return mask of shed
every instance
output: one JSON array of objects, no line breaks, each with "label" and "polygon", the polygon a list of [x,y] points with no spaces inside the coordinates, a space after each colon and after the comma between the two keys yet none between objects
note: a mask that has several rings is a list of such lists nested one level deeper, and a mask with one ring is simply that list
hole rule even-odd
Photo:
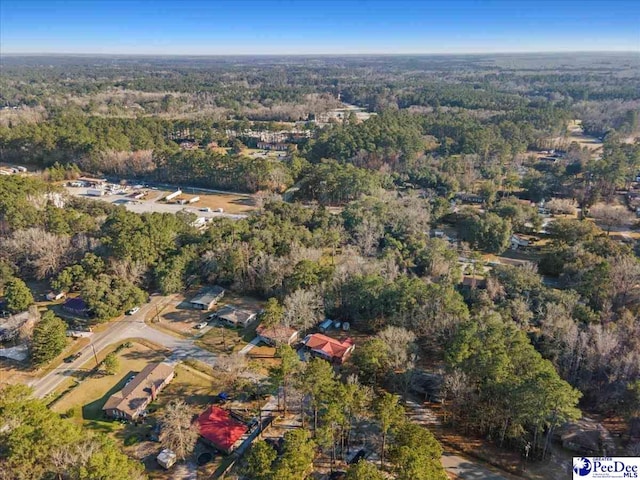
[{"label": "shed", "polygon": [[161,466],[165,469],[168,469],[175,464],[177,460],[177,456],[172,450],[165,448],[160,452],[156,458],[157,462]]},{"label": "shed", "polygon": [[325,319],[325,320],[321,322],[318,326],[319,330],[324,333],[328,331],[333,325],[333,320],[329,319]]},{"label": "shed", "polygon": [[48,293],[47,292],[46,298],[47,300],[52,301],[56,301],[61,299],[65,297],[66,296],[66,292],[62,291],[52,291]]}]

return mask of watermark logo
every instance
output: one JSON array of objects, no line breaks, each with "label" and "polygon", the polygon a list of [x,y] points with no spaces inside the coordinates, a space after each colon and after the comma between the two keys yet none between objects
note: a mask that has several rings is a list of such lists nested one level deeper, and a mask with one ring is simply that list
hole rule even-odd
[{"label": "watermark logo", "polygon": [[583,457],[574,458],[573,463],[573,469],[574,473],[581,477],[589,475],[592,471],[592,465],[591,461],[587,458]]},{"label": "watermark logo", "polygon": [[636,479],[640,480],[640,457],[573,457],[573,480],[587,480],[598,479],[602,480],[609,479]]}]

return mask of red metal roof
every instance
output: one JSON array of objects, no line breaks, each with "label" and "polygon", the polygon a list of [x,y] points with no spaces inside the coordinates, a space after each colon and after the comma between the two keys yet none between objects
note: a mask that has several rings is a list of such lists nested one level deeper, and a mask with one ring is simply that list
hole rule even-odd
[{"label": "red metal roof", "polygon": [[348,351],[352,348],[354,344],[352,340],[348,338],[342,342],[322,334],[313,334],[306,337],[304,341],[305,345],[311,349],[323,353],[332,358],[342,359]]},{"label": "red metal roof", "polygon": [[230,451],[235,443],[244,435],[248,429],[245,424],[233,418],[228,411],[216,406],[211,406],[198,417],[198,422],[200,435],[211,443],[217,448],[223,451]]}]

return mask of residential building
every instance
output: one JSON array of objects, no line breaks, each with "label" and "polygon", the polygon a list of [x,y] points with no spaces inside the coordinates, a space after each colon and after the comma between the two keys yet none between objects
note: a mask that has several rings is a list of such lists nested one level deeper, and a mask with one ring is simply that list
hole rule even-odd
[{"label": "residential building", "polygon": [[342,341],[329,337],[325,335],[316,333],[316,334],[307,335],[303,341],[304,345],[309,349],[312,355],[320,357],[337,364],[341,364],[350,356],[354,349],[355,345],[352,340],[348,338]]},{"label": "residential building", "polygon": [[239,309],[229,305],[226,305],[217,311],[213,316],[219,320],[233,327],[245,327],[257,318],[257,312],[243,309]]},{"label": "residential building", "polygon": [[285,344],[290,345],[298,339],[299,333],[296,329],[279,324],[281,325],[276,325],[267,327],[260,324],[255,331],[260,338],[260,340],[269,345],[274,346],[284,345]]},{"label": "residential building", "polygon": [[6,318],[0,318],[0,342],[8,341],[18,337],[21,327],[27,323],[31,319],[30,312],[27,311],[12,315]]},{"label": "residential building", "polygon": [[74,315],[84,316],[88,316],[89,309],[86,303],[83,299],[79,297],[69,299],[64,303],[62,307],[65,311]]},{"label": "residential building", "polygon": [[515,234],[514,233],[511,237],[510,243],[511,247],[512,250],[516,250],[519,248],[523,248],[529,246],[529,241]]},{"label": "residential building", "polygon": [[229,454],[241,444],[241,440],[243,436],[248,430],[247,425],[232,416],[231,412],[216,406],[211,406],[198,417],[197,421],[200,434],[204,441],[223,453]]},{"label": "residential building", "polygon": [[153,363],[148,365],[118,392],[112,395],[107,401],[102,409],[106,415],[115,418],[131,420],[135,420],[157,396],[160,391],[175,377],[174,369],[171,365],[164,363]]},{"label": "residential building", "polygon": [[202,310],[210,310],[224,295],[225,291],[222,287],[214,286],[214,287],[202,289],[197,295],[190,300],[190,305],[194,308]]}]

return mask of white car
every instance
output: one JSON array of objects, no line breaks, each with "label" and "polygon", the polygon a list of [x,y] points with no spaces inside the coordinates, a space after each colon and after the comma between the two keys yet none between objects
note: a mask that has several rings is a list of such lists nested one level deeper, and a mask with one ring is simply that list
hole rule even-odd
[{"label": "white car", "polygon": [[208,324],[208,322],[201,322],[194,327],[199,330],[205,328]]},{"label": "white car", "polygon": [[140,307],[136,306],[126,312],[127,315],[133,315],[139,311],[140,309]]}]

